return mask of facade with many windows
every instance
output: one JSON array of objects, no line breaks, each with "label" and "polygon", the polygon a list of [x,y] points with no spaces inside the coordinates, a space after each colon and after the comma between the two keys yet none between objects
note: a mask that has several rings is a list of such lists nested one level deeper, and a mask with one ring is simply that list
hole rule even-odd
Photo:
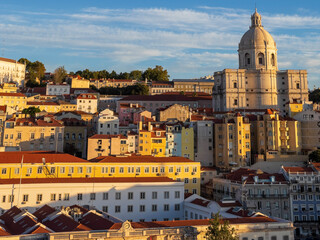
[{"label": "facade with many windows", "polygon": [[[194,193],[200,193],[200,163],[181,157],[163,157],[163,158],[148,156],[117,156],[99,157],[89,161],[67,154],[61,153],[34,151],[36,152],[0,152],[0,175],[1,179],[18,179],[43,178],[116,178],[127,177],[131,178],[150,177],[167,177],[176,181],[185,183],[185,192]],[[24,164],[21,166],[21,161]]]},{"label": "facade with many windows", "polygon": [[63,152],[63,143],[64,127],[62,122],[58,121],[53,118],[49,116],[45,116],[40,118],[13,118],[5,121],[3,136],[3,146],[14,147],[21,151],[33,151],[37,150],[44,151],[54,151]]},{"label": "facade with many windows", "polygon": [[[76,204],[81,206],[92,207],[108,213],[114,217],[131,221],[156,221],[179,220],[183,220],[184,183],[180,182],[174,181],[166,177],[143,177],[139,178],[131,177],[119,177],[114,178],[70,178],[24,179],[19,185],[19,179],[0,180],[0,194],[1,210],[9,210],[13,205],[33,211],[44,204],[54,207],[70,206]],[[17,187],[12,190],[12,183]]]}]

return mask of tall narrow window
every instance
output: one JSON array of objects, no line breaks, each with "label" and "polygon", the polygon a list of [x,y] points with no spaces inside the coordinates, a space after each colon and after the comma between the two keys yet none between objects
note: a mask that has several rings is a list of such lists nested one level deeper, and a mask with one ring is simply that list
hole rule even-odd
[{"label": "tall narrow window", "polygon": [[274,66],[275,66],[275,55],[273,54],[271,54],[271,65]]},{"label": "tall narrow window", "polygon": [[259,53],[258,56],[258,61],[260,65],[264,65],[264,54],[263,53]]}]

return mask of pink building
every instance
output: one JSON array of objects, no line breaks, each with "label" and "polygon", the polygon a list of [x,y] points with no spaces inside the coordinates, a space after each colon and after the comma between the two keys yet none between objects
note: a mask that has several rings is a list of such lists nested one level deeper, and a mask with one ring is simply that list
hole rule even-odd
[{"label": "pink building", "polygon": [[127,125],[131,123],[135,124],[139,121],[140,121],[142,117],[146,117],[151,118],[151,112],[145,110],[145,107],[142,106],[138,104],[126,103],[121,103],[119,107],[119,120],[121,125]]}]

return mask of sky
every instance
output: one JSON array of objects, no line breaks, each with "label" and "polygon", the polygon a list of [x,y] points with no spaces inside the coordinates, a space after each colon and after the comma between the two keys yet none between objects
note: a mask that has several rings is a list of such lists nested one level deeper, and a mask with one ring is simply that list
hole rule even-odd
[{"label": "sky", "polygon": [[64,66],[68,72],[86,69],[122,72],[129,72],[136,69],[142,70],[160,65],[167,69],[170,75],[170,79],[181,78],[197,78],[209,75],[226,68],[238,68],[238,57],[237,53],[238,45],[243,34],[249,29],[250,17],[256,6],[262,17],[262,24],[266,30],[270,32],[277,44],[278,52],[278,69],[308,69],[309,88],[319,87],[320,61],[320,1],[316,0],[267,0],[205,0],[127,0],[76,0],[56,0],[52,1],[34,0],[12,0],[8,1],[0,0],[0,56],[17,60],[22,57],[27,58],[32,61],[42,61],[49,72],[60,66]]}]

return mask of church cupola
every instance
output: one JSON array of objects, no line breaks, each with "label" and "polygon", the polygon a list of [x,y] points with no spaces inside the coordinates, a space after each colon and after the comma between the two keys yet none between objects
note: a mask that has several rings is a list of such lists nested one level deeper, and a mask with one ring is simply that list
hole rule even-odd
[{"label": "church cupola", "polygon": [[252,14],[251,19],[251,27],[249,28],[257,27],[261,27],[261,16],[257,11],[257,10],[256,8],[254,14]]},{"label": "church cupola", "polygon": [[276,44],[269,32],[264,29],[261,23],[261,15],[256,10],[251,16],[251,24],[250,28],[243,36],[240,41],[238,50],[239,56],[239,69],[268,70],[277,70],[277,53]]}]

